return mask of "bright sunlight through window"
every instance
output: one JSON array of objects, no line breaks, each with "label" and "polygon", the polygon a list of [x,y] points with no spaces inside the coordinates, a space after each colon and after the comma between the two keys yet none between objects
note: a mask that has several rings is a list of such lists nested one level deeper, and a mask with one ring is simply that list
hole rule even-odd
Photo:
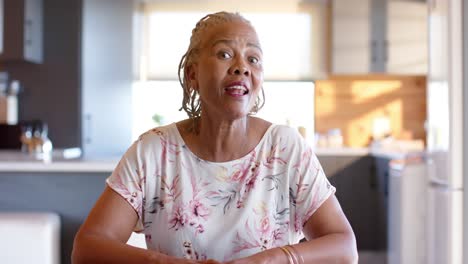
[{"label": "bright sunlight through window", "polygon": [[[265,79],[284,80],[291,80],[310,79],[312,70],[311,39],[311,18],[309,14],[269,14],[247,14],[243,15],[253,24],[257,31],[264,56]],[[149,31],[146,52],[141,59],[143,64],[141,68],[147,69],[147,79],[177,79],[177,70],[180,59],[188,47],[191,31],[198,20],[206,14],[200,13],[179,13],[155,12],[148,17],[148,27]]]},{"label": "bright sunlight through window", "polygon": [[[271,122],[279,124],[287,124],[295,128],[303,127],[306,129],[307,139],[313,139],[314,125],[314,110],[313,108],[314,86],[313,82],[265,82],[264,85],[266,103],[256,116],[263,118]],[[135,139],[142,133],[158,125],[164,125],[187,118],[185,111],[178,111],[182,104],[182,89],[178,81],[149,81],[136,83],[135,82],[133,92],[134,124],[132,134]]]}]

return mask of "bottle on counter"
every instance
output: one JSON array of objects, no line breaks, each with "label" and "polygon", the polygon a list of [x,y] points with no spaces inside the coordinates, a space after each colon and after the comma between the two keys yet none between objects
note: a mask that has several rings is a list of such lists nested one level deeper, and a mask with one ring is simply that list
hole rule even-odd
[{"label": "bottle on counter", "polygon": [[21,89],[19,81],[13,79],[9,85],[8,84],[7,80],[0,78],[0,123],[11,125],[16,125],[18,122],[18,94]]},{"label": "bottle on counter", "polygon": [[42,160],[46,162],[51,161],[53,148],[51,140],[48,137],[48,124],[41,122],[36,122],[33,133],[32,140],[32,151],[36,159]]},{"label": "bottle on counter", "polygon": [[41,136],[42,144],[42,148],[41,150],[43,154],[43,159],[46,160],[50,161],[52,157],[52,152],[53,148],[52,143],[48,136],[48,125],[45,123],[44,122],[42,129]]},{"label": "bottle on counter", "polygon": [[33,138],[32,140],[33,132],[33,128],[31,124],[26,123],[21,126],[21,128],[22,132],[20,138],[21,143],[22,143],[21,147],[21,151],[24,153],[32,153],[33,151]]}]

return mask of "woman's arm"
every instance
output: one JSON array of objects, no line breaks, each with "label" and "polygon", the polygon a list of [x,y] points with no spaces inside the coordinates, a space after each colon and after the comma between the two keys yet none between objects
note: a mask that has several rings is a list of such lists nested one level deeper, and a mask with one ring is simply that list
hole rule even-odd
[{"label": "woman's arm", "polygon": [[115,264],[122,263],[130,263],[134,264],[143,263],[147,264],[172,263],[196,263],[195,261],[191,261],[175,258],[153,251],[134,247],[126,244],[138,219],[137,213],[126,200],[110,188],[106,187],[103,193],[97,202],[83,225],[82,225],[75,238],[72,256],[72,261],[74,264],[87,263],[111,263]]},{"label": "woman's arm", "polygon": [[[355,237],[351,227],[342,210],[334,194],[324,202],[308,220],[304,228],[304,233],[308,241],[294,245],[288,248],[296,257],[299,264],[305,263],[309,264],[313,264],[317,263],[321,264],[332,263],[354,264],[358,263],[358,256]],[[231,262],[236,264],[247,263],[271,263],[286,264],[290,263],[286,253],[281,248],[274,248],[243,259],[241,259]]]},{"label": "woman's arm", "polygon": [[294,249],[303,257],[306,263],[358,263],[358,255],[355,236],[353,231],[335,195],[332,195],[325,201],[309,219],[306,223],[304,229],[304,233],[308,241],[300,244],[294,245]]}]

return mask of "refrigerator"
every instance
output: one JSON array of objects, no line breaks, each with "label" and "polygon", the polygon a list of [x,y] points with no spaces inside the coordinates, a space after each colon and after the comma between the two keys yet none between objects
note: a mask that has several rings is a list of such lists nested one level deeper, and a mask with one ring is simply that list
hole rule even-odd
[{"label": "refrigerator", "polygon": [[467,73],[463,56],[463,40],[465,36],[463,29],[467,30],[468,26],[463,27],[464,20],[463,13],[463,0],[428,0],[429,14],[428,18],[429,34],[429,70],[427,78],[427,112],[428,116],[426,125],[427,135],[427,151],[425,160],[427,175],[427,207],[426,236],[427,264],[462,264],[467,262],[463,260],[463,248],[464,232],[463,227],[464,201],[464,180],[466,157],[466,144],[463,140],[464,128],[466,124],[466,106],[468,102],[463,92],[464,77]]},{"label": "refrigerator", "polygon": [[427,151],[416,158],[392,161],[389,183],[389,241],[388,264],[468,264],[468,228],[464,228],[465,214],[468,214],[468,197],[464,191],[464,179],[467,175],[468,158],[468,140],[464,140],[464,134],[468,134],[468,86],[465,93],[463,88],[468,82],[468,15],[468,0],[464,5],[462,0],[428,0],[429,70],[427,77]]},{"label": "refrigerator", "polygon": [[411,153],[411,155],[407,154],[404,158],[391,160],[388,183],[388,241],[387,264],[428,264],[427,247],[426,242],[428,238],[428,219],[427,215],[428,179],[426,176],[428,171],[428,167],[426,163],[425,153]]}]

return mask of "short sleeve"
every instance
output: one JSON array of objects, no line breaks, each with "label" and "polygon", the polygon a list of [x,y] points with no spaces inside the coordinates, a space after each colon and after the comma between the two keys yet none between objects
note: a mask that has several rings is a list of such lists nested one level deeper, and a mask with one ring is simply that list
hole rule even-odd
[{"label": "short sleeve", "polygon": [[291,215],[294,226],[295,232],[300,234],[302,237],[302,230],[306,222],[319,207],[336,191],[335,187],[330,184],[315,154],[310,146],[303,142],[303,147],[300,148],[301,150],[299,161],[295,166],[295,174],[290,185]]},{"label": "short sleeve", "polygon": [[135,210],[138,216],[138,220],[134,230],[135,232],[139,232],[143,230],[143,212],[142,212],[144,192],[145,188],[144,166],[139,157],[138,152],[140,143],[137,140],[127,151],[121,159],[111,175],[106,180],[107,185],[125,199]]}]

